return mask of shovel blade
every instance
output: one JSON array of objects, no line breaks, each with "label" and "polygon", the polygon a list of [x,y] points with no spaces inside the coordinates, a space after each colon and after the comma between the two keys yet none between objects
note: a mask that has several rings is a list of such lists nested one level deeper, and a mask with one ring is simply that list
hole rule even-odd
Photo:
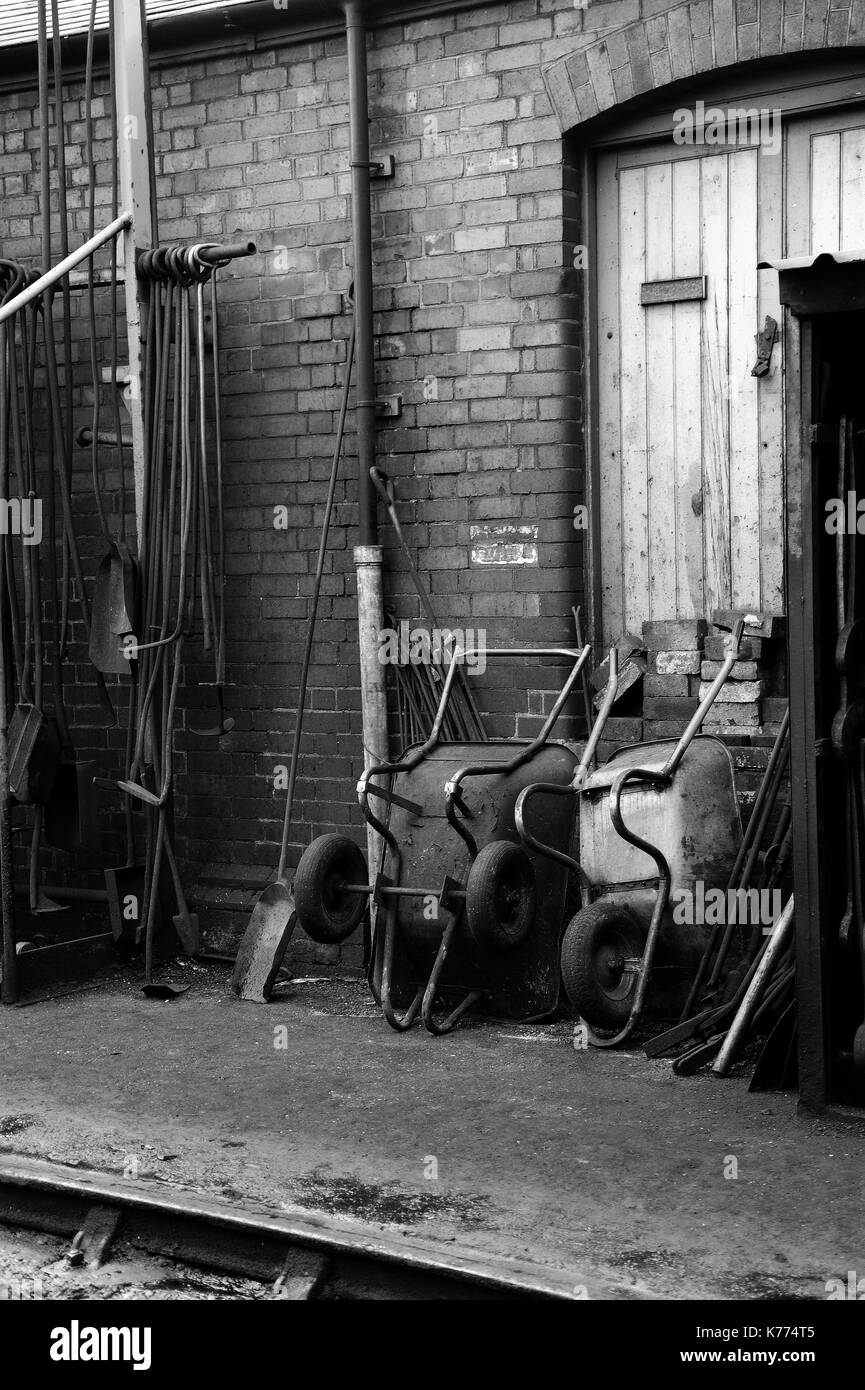
[{"label": "shovel blade", "polygon": [[31,902],[30,911],[32,915],[39,915],[60,912],[68,910],[68,905],[59,903],[47,896],[40,887],[38,891],[35,903]]},{"label": "shovel blade", "polygon": [[31,704],[18,704],[13,712],[7,735],[9,751],[9,791],[19,804],[44,803],[51,795],[56,777],[61,754],[59,738],[55,721],[47,719],[37,707]]},{"label": "shovel blade", "polygon": [[115,546],[101,561],[97,571],[93,600],[89,653],[93,665],[104,674],[123,674],[129,672],[129,659],[124,655],[123,636],[134,631],[134,620],[128,605],[126,568],[121,555]]},{"label": "shovel blade", "polygon": [[135,562],[128,547],[118,541],[109,556],[109,628],[112,633],[119,636],[132,632],[135,627],[135,601],[136,573]]},{"label": "shovel blade", "polygon": [[191,986],[187,985],[179,987],[175,987],[165,984],[160,984],[150,983],[143,986],[142,991],[147,997],[160,1000],[166,1001],[178,998],[187,992]]},{"label": "shovel blade", "polygon": [[173,917],[173,925],[185,953],[193,957],[198,955],[200,948],[200,938],[199,919],[197,913],[180,913]]},{"label": "shovel blade", "polygon": [[134,946],[144,911],[145,865],[133,865],[121,868],[104,870],[104,876],[108,898],[109,920],[112,933],[117,944]]},{"label": "shovel blade", "polygon": [[262,1003],[268,1001],[297,921],[294,900],[285,881],[277,880],[265,889],[258,899],[239,947],[232,977],[232,988],[241,999]]}]

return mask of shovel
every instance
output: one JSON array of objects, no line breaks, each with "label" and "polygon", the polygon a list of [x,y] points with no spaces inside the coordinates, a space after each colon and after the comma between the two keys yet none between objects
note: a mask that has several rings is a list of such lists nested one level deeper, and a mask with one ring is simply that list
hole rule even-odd
[{"label": "shovel", "polygon": [[39,855],[43,836],[44,808],[37,805],[33,827],[29,863],[29,901],[31,914],[40,915],[67,910],[67,905],[61,904],[50,898],[44,892],[39,881]]},{"label": "shovel", "polygon": [[[93,665],[104,674],[125,674],[130,667],[121,639],[135,630],[135,564],[131,553],[125,542],[125,495],[122,453],[123,441],[118,434],[116,439],[99,432],[94,425],[92,429],[82,428],[75,437],[80,447],[89,444],[91,451],[91,469],[96,507],[106,551],[97,569],[92,608],[89,653]],[[107,440],[116,447],[120,458],[121,496],[120,537],[115,541],[109,533],[98,476],[97,456],[99,443]],[[98,409],[97,401],[94,405],[94,417]]]},{"label": "shovel", "polygon": [[254,1002],[267,1002],[297,920],[293,894],[285,876],[288,844],[300,747],[305,700],[316,619],[341,451],[355,343],[355,331],[353,323],[348,349],[342,401],[328,493],[322,525],[317,565],[308,621],[305,650],[298,693],[289,777],[284,816],[280,856],[276,879],[266,887],[257,900],[239,948],[232,977],[232,987],[239,997]]},{"label": "shovel", "polygon": [[89,654],[93,665],[104,674],[127,674],[129,669],[129,659],[124,641],[134,630],[135,588],[135,567],[132,555],[127,546],[121,542],[109,541],[111,548],[100,561],[96,576],[93,604]]}]

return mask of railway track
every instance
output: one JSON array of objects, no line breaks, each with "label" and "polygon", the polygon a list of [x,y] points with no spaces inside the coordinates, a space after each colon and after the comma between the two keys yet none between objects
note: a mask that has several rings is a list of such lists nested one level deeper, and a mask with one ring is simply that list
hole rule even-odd
[{"label": "railway track", "polygon": [[275,1296],[294,1300],[421,1299],[449,1300],[572,1299],[577,1296],[573,1282],[562,1272],[455,1250],[414,1238],[398,1238],[373,1227],[349,1226],[320,1213],[287,1214],[231,1205],[196,1193],[10,1155],[0,1156],[0,1225],[68,1239],[68,1258],[93,1267],[124,1252],[155,1256],[186,1266],[254,1280],[269,1287]]}]

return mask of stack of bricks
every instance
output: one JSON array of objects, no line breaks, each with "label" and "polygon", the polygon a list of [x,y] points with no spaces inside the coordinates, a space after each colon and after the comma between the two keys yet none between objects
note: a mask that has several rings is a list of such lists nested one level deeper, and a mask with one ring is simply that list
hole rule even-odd
[{"label": "stack of bricks", "polygon": [[647,740],[679,736],[698,707],[707,624],[704,619],[644,621],[642,631],[648,667],[643,684],[644,736]]},{"label": "stack of bricks", "polygon": [[740,616],[746,623],[736,662],[704,721],[703,732],[715,734],[731,742],[758,744],[775,739],[786,704],[783,643],[784,619],[773,615],[743,611],[715,610],[711,624],[699,619],[643,623],[642,630],[648,665],[643,684],[643,737],[647,739],[679,736],[720,671],[730,646],[731,630]]},{"label": "stack of bricks", "polygon": [[738,651],[738,658],[705,721],[704,730],[741,742],[775,740],[786,704],[782,642],[784,620],[769,614],[718,610],[713,613],[713,630],[705,639],[699,694],[702,699],[718,674],[729,649],[732,628],[739,617],[745,619],[745,627]]}]

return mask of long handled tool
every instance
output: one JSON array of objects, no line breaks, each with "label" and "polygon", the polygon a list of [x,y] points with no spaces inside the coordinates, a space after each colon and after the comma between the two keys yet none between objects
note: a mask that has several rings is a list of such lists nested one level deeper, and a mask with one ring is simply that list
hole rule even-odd
[{"label": "long handled tool", "polygon": [[232,979],[232,987],[241,998],[257,1002],[267,1002],[297,920],[294,900],[286,874],[287,859],[307,686],[317,614],[344,432],[355,343],[355,327],[353,322],[348,347],[342,398],[328,491],[322,524],[316,570],[307,623],[306,643],[298,691],[290,768],[284,813],[280,854],[276,877],[259,896],[239,947]]},{"label": "long handled tool", "polygon": [[[200,451],[204,530],[207,557],[205,561],[210,603],[213,617],[213,642],[215,653],[215,681],[219,718],[217,726],[189,730],[199,736],[219,738],[230,732],[235,726],[235,719],[226,717],[224,699],[225,671],[225,632],[224,567],[225,547],[222,472],[221,401],[219,373],[218,338],[217,265],[211,269],[201,258],[202,247],[190,247],[188,258],[197,275],[196,315],[197,366],[198,370]],[[210,502],[207,460],[206,403],[206,373],[204,283],[206,277],[210,277],[214,416],[214,453],[216,473],[216,530],[215,557],[210,530]]]},{"label": "long handled tool", "polygon": [[792,894],[775,924],[762,957],[712,1068],[715,1075],[723,1076],[728,1075],[778,962],[789,946],[794,926],[794,900]]},{"label": "long handled tool", "polygon": [[[410,549],[403,533],[396,507],[396,499],[393,483],[382,470],[373,466],[370,470],[370,477],[385,506],[424,613],[432,628],[438,628],[437,619],[428,593],[419,574]],[[460,721],[462,727],[457,737],[486,741],[488,737],[479,713],[466,673],[460,665],[457,672],[457,687],[460,696],[452,702],[453,713]],[[433,709],[438,705],[441,689],[440,679],[436,685]],[[434,668],[429,664],[424,667],[431,679],[435,679]]]}]

